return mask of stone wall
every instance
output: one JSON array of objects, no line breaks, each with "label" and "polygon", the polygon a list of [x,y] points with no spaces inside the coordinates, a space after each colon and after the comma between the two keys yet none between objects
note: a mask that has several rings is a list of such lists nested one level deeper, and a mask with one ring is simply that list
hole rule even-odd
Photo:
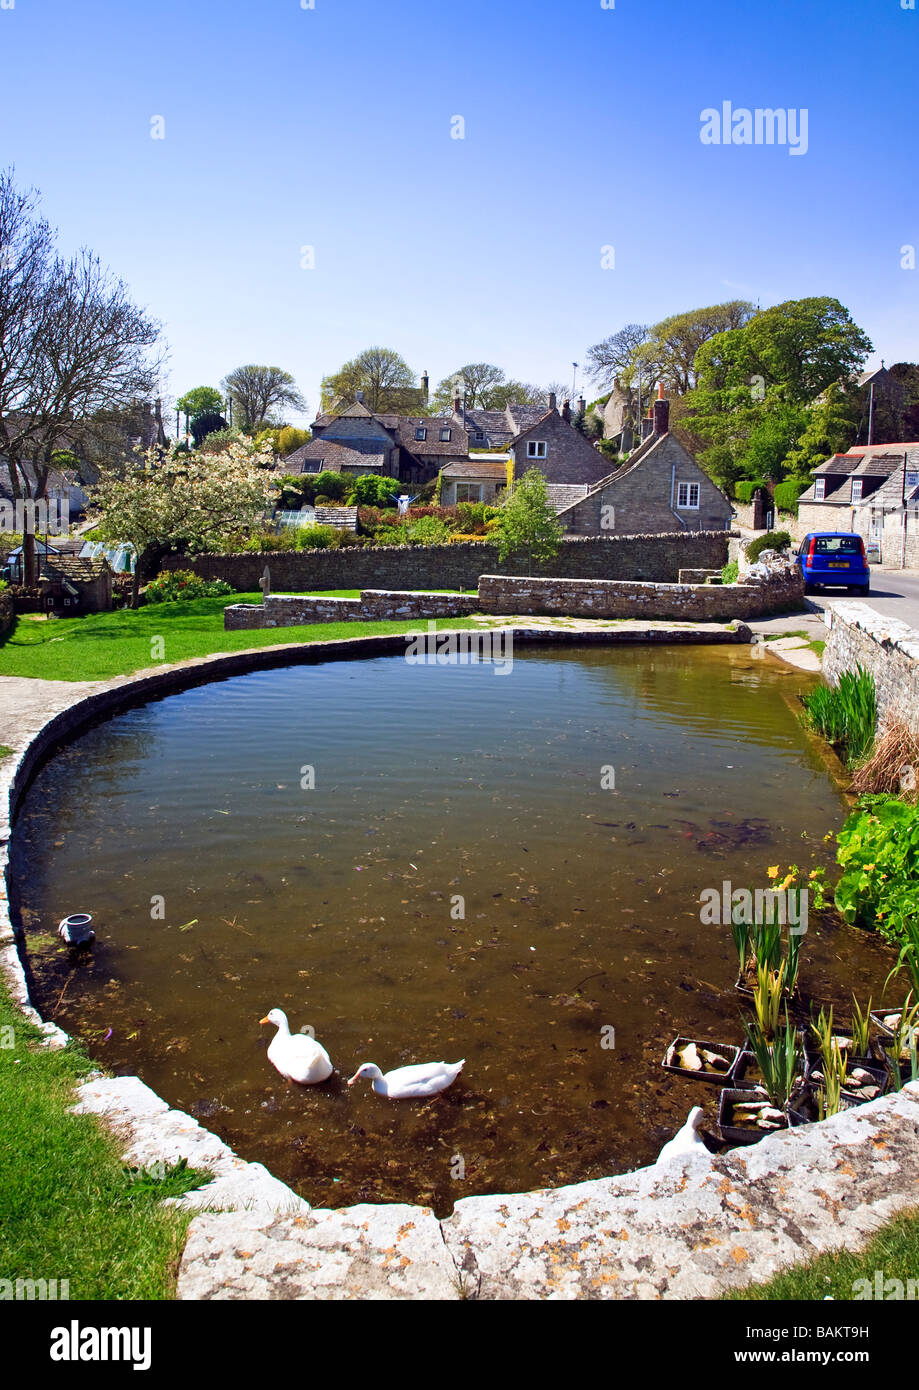
[{"label": "stone wall", "polygon": [[510,578],[501,576],[483,576],[479,588],[480,611],[496,614],[561,614],[586,617],[622,619],[648,618],[693,621],[726,621],[758,618],[803,607],[803,581],[797,566],[774,566],[768,576],[752,575],[733,585],[666,584],[620,581]]},{"label": "stone wall", "polygon": [[919,734],[919,632],[898,620],[883,617],[868,605],[853,601],[842,601],[826,612],[831,626],[823,656],[823,672],[829,683],[836,684],[842,671],[853,671],[859,663],[873,674],[876,686],[880,723],[888,715],[900,715]]},{"label": "stone wall", "polygon": [[[295,592],[329,589],[475,589],[482,574],[520,574],[521,559],[498,563],[495,547],[483,542],[440,546],[357,548],[313,551],[167,557],[162,564],[168,569],[189,569],[206,579],[223,579],[240,592],[255,592],[267,564],[273,590]],[[729,532],[717,531],[565,539],[553,563],[533,566],[536,575],[581,578],[630,579],[675,582],[681,568],[721,568],[727,561]]]},{"label": "stone wall", "polygon": [[463,616],[480,610],[478,595],[455,595],[366,590],[356,599],[314,597],[305,595],[268,595],[262,604],[250,605],[245,604],[229,605],[224,611],[224,630],[262,629],[331,622],[423,619]]},{"label": "stone wall", "polygon": [[0,637],[4,637],[7,634],[13,623],[15,614],[13,597],[8,592],[0,592]]}]

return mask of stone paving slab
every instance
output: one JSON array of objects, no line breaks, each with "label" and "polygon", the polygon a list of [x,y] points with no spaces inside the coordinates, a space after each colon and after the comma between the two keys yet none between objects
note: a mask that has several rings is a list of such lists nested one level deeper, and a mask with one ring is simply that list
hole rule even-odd
[{"label": "stone paving slab", "polygon": [[430,1209],[396,1203],[390,1206],[360,1205],[336,1211],[314,1210],[309,1215],[262,1223],[251,1217],[208,1215],[194,1219],[180,1268],[178,1298],[182,1300],[406,1300],[446,1300],[460,1297],[456,1269],[444,1243],[438,1221]]}]

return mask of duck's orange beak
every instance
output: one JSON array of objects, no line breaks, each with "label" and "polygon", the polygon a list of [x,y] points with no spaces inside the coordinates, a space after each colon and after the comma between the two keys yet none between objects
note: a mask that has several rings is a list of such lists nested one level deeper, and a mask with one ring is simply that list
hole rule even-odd
[{"label": "duck's orange beak", "polygon": [[270,1021],[268,1017],[263,1017],[265,1018],[260,1019],[260,1025],[264,1025],[269,1023]]},{"label": "duck's orange beak", "polygon": [[359,1075],[356,1074],[347,1081],[347,1085],[350,1087],[359,1079]]}]

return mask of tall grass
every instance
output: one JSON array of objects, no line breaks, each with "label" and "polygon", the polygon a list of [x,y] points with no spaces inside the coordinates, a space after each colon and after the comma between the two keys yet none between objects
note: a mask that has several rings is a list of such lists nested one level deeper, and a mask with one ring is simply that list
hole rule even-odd
[{"label": "tall grass", "polygon": [[823,736],[838,752],[843,762],[851,769],[867,757],[873,745],[877,723],[877,704],[874,677],[860,664],[854,672],[843,672],[836,687],[823,685],[802,696],[804,722]]}]

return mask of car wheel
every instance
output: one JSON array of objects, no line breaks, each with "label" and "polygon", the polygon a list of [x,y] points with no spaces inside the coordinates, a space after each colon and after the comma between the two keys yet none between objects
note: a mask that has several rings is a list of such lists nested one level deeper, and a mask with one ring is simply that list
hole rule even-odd
[{"label": "car wheel", "polygon": [[860,589],[860,593],[864,596],[868,596],[870,593],[870,585],[865,585]]},{"label": "car wheel", "polygon": [[809,581],[805,581],[804,590],[805,595],[811,594],[815,592],[816,586]]}]

